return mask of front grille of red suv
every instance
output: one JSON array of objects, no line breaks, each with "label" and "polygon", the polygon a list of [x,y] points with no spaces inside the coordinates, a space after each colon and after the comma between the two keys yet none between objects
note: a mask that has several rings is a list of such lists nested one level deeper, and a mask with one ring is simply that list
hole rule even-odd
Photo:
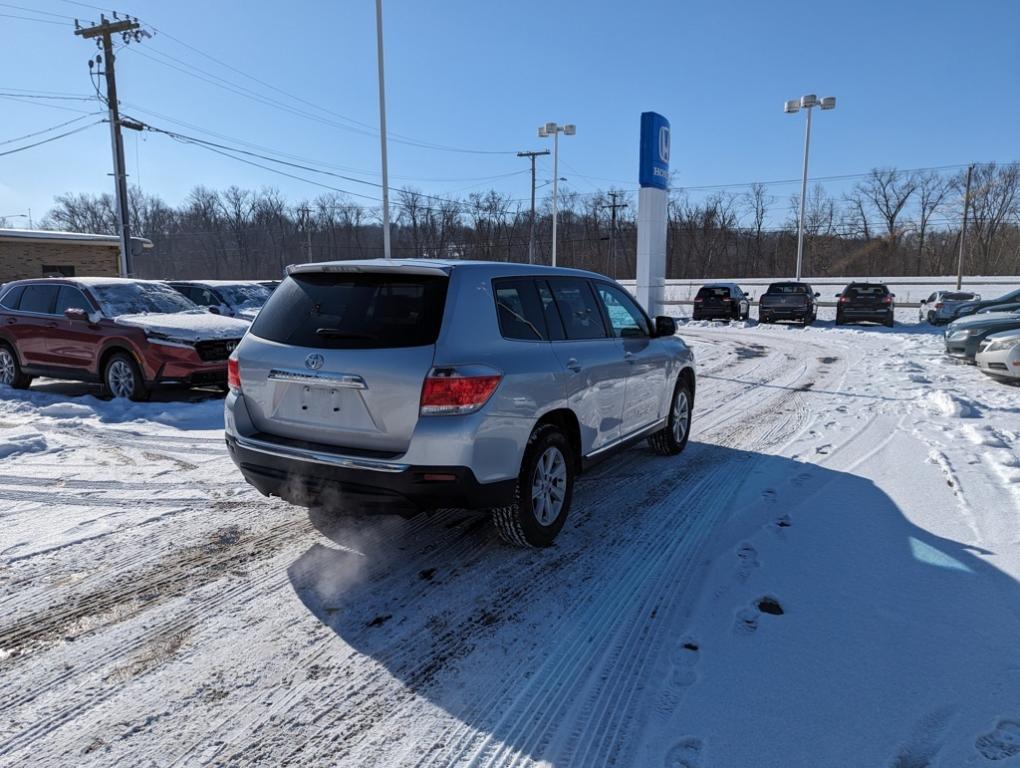
[{"label": "front grille of red suv", "polygon": [[196,351],[201,359],[206,362],[219,361],[225,361],[236,347],[241,339],[229,339],[227,340],[216,340],[200,341],[195,344]]}]

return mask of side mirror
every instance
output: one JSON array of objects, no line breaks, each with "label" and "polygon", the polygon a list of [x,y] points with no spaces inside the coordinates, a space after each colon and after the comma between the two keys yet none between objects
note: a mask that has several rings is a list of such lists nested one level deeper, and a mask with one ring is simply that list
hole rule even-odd
[{"label": "side mirror", "polygon": [[220,309],[218,307],[214,306],[210,306],[207,308],[209,312],[213,314],[220,315],[221,313]]},{"label": "side mirror", "polygon": [[818,292],[815,292],[814,295],[815,298],[820,298],[821,296],[822,295]]},{"label": "side mirror", "polygon": [[677,330],[676,323],[672,317],[664,316],[657,316],[655,319],[655,335],[658,337],[666,337],[675,335]]},{"label": "side mirror", "polygon": [[891,298],[895,298],[896,294],[892,293],[890,295]]},{"label": "side mirror", "polygon": [[922,305],[926,305],[927,303],[927,299],[923,299],[918,302]]},{"label": "side mirror", "polygon": [[840,293],[838,293],[833,296],[836,298],[840,298],[842,294]]},{"label": "side mirror", "polygon": [[70,320],[85,322],[89,321],[90,319],[89,313],[84,309],[76,307],[66,308],[64,313],[65,317]]}]

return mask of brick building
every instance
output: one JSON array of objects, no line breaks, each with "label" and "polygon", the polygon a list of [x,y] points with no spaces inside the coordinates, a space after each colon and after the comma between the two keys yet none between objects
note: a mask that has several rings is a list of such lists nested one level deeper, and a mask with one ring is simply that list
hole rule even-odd
[{"label": "brick building", "polygon": [[[119,238],[115,236],[51,231],[0,228],[0,283],[17,279],[34,278],[46,276],[118,276]],[[151,241],[143,238],[132,238],[132,244],[136,254],[142,250],[153,247]]]}]

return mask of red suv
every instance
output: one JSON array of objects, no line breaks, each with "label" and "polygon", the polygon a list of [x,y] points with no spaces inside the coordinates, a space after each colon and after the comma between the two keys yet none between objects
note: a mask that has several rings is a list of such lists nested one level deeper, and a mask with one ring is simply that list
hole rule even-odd
[{"label": "red suv", "polygon": [[215,384],[226,383],[227,359],[247,329],[249,323],[208,313],[162,282],[111,278],[50,278],[11,282],[0,288],[0,384],[26,389],[35,376],[99,382],[108,396],[145,400],[153,386]]}]

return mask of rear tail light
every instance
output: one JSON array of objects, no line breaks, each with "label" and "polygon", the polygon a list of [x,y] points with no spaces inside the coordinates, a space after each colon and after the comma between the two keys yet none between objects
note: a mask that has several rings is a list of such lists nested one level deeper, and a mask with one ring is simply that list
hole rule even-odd
[{"label": "rear tail light", "polygon": [[491,397],[502,379],[502,373],[487,366],[473,366],[447,367],[434,368],[426,378],[421,392],[420,415],[454,415],[470,413],[480,409]]},{"label": "rear tail light", "polygon": [[939,302],[934,305],[936,311],[941,309],[943,307],[943,303]]},{"label": "rear tail light", "polygon": [[844,296],[840,296],[838,300],[838,303],[846,303],[848,299]]},{"label": "rear tail light", "polygon": [[703,298],[701,297],[696,297],[694,300],[695,303],[701,303],[703,302]]},{"label": "rear tail light", "polygon": [[235,352],[228,357],[227,366],[227,381],[229,390],[236,394],[240,394],[242,387],[240,375],[238,359]]},{"label": "rear tail light", "polygon": [[891,296],[887,295],[882,300],[884,304],[891,304],[893,300]]}]

